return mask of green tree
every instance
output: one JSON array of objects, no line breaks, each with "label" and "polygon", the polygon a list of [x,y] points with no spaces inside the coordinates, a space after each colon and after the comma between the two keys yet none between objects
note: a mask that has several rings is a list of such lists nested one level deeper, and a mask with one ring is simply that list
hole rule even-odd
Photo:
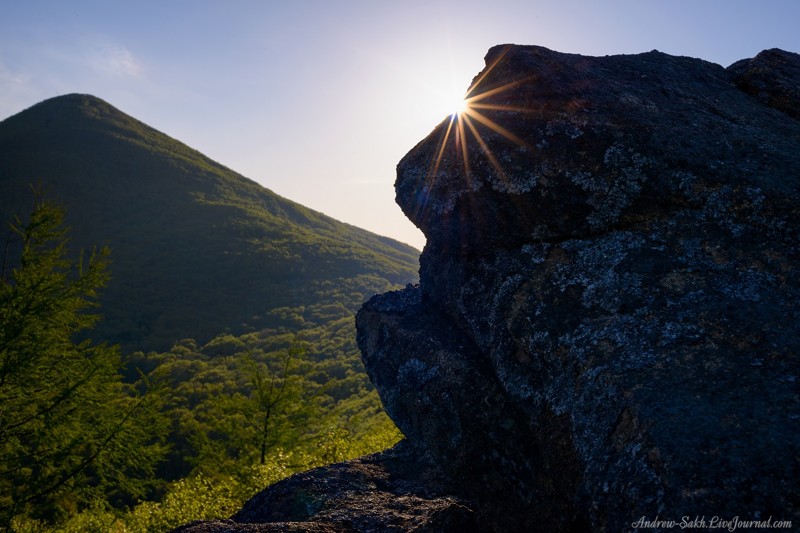
[{"label": "green tree", "polygon": [[297,347],[292,347],[283,355],[281,363],[276,371],[270,372],[265,365],[254,364],[251,373],[253,390],[252,397],[253,419],[255,426],[255,439],[259,452],[259,464],[266,464],[267,450],[277,442],[276,412],[287,398],[287,386],[290,382],[289,369],[293,359],[298,353]]},{"label": "green tree", "polygon": [[108,249],[97,250],[74,261],[69,258],[62,211],[36,194],[29,222],[18,220],[11,226],[16,239],[8,243],[18,245],[16,266],[7,273],[5,263],[0,281],[0,527],[6,526],[16,514],[55,521],[99,500],[117,499],[119,504],[143,496],[153,473],[153,463],[163,455],[152,416],[156,410],[152,395],[138,394],[121,380],[119,349],[85,339],[86,333],[96,322],[97,292],[108,281]]}]

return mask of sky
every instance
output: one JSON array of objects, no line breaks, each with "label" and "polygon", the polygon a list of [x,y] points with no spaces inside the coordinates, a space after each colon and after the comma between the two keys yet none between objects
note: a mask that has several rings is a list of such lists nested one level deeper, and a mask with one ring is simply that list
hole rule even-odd
[{"label": "sky", "polygon": [[597,56],[658,51],[704,59],[724,66],[772,47],[800,53],[800,0],[777,0],[583,0],[389,0],[160,0],[156,1],[0,0],[0,121],[46,98],[75,92],[92,94],[283,196],[335,218],[422,249],[424,238],[393,201],[396,162],[452,112],[453,100],[461,96],[484,65],[483,58],[490,46],[507,43],[540,45],[557,51]]}]

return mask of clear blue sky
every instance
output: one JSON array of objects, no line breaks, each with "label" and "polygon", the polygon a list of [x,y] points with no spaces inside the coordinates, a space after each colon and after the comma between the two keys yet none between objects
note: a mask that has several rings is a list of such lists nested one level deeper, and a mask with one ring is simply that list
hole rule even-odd
[{"label": "clear blue sky", "polygon": [[394,203],[395,166],[399,159],[449,113],[448,101],[453,93],[463,93],[482,66],[487,48],[502,43],[534,44],[565,52],[598,55],[659,51],[702,58],[725,66],[773,46],[800,53],[800,0],[758,0],[569,1],[459,0],[277,0],[243,1],[165,0],[153,1],[3,0],[0,15],[0,120],[49,97],[74,92],[91,93],[282,195],[342,220],[422,248],[423,238]]}]

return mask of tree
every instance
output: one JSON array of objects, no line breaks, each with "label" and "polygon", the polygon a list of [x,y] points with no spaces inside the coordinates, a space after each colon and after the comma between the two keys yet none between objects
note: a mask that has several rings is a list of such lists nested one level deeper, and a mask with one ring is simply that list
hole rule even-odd
[{"label": "tree", "polygon": [[236,409],[241,412],[248,424],[228,429],[234,439],[239,442],[244,456],[256,457],[259,465],[267,465],[269,452],[279,444],[289,449],[297,447],[300,441],[311,433],[310,422],[316,416],[319,389],[318,385],[306,379],[301,368],[301,360],[305,354],[306,346],[296,338],[288,348],[268,353],[261,352],[257,357],[252,351],[244,353],[243,370],[248,379],[249,398],[236,401]]},{"label": "tree", "polygon": [[136,394],[133,387],[122,384],[118,349],[83,338],[99,317],[90,312],[97,307],[97,292],[108,281],[108,249],[97,250],[74,261],[69,258],[62,211],[36,194],[29,222],[18,219],[12,224],[13,244],[18,246],[18,264],[8,273],[5,264],[0,281],[0,527],[7,525],[13,516],[23,514],[52,521],[107,496],[130,499],[142,496],[154,465],[163,453],[151,414],[155,413],[152,395]]},{"label": "tree", "polygon": [[259,464],[264,465],[266,461],[266,455],[271,441],[275,440],[272,434],[274,425],[273,417],[281,402],[285,399],[286,387],[288,383],[288,373],[294,350],[289,350],[285,355],[282,367],[277,373],[267,374],[261,366],[255,365],[252,376],[253,392],[253,399],[258,416],[256,417],[257,425],[257,439],[260,456]]}]

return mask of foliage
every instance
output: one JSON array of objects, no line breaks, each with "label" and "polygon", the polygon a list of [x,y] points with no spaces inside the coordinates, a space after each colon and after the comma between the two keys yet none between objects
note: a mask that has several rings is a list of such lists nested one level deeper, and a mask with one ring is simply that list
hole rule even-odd
[{"label": "foliage", "polygon": [[[283,198],[92,97],[71,95],[47,101],[0,123],[0,218],[9,220],[27,201],[29,176],[38,175],[49,194],[66,207],[75,250],[103,242],[113,248],[113,277],[107,274],[108,253],[104,248],[90,255],[71,253],[55,219],[51,244],[40,247],[39,284],[22,246],[6,246],[0,307],[2,371],[24,372],[0,382],[0,469],[0,505],[16,531],[164,531],[190,519],[224,517],[256,491],[292,472],[384,449],[400,439],[363,370],[355,340],[353,313],[367,297],[416,280],[418,250],[332,219]],[[121,350],[87,340],[89,327],[94,338],[121,345]],[[26,434],[12,434],[29,419],[35,421]],[[99,323],[91,313],[101,303],[104,317]],[[36,302],[58,303],[50,311]],[[45,226],[18,224],[20,230]]]},{"label": "foliage", "polygon": [[[127,375],[146,375],[146,383],[159,394],[136,395],[145,382],[130,385],[120,382],[118,351],[105,345],[71,340],[75,333],[89,329],[98,317],[86,312],[96,305],[96,295],[106,276],[107,251],[102,250],[75,266],[66,257],[66,239],[59,211],[45,202],[36,208],[29,223],[16,226],[23,245],[19,265],[3,283],[0,301],[2,372],[0,376],[0,436],[4,519],[17,531],[166,531],[192,519],[226,517],[264,486],[300,470],[377,451],[395,443],[401,436],[382,410],[380,403],[360,364],[352,314],[335,307],[283,308],[278,312],[294,318],[293,328],[277,328],[239,336],[223,333],[203,345],[186,338],[167,352],[129,355]],[[168,431],[169,451],[159,444],[162,431]],[[324,322],[316,327],[309,315]]]},{"label": "foliage", "polygon": [[376,451],[387,442],[382,436],[372,443],[372,435],[384,435],[388,427],[396,431],[382,409],[377,394],[364,373],[355,341],[354,323],[351,316],[320,326],[297,331],[269,330],[237,337],[224,333],[202,346],[189,338],[177,343],[168,353],[132,354],[129,364],[149,373],[149,378],[165,391],[164,414],[171,422],[170,440],[172,447],[159,473],[163,479],[173,480],[199,473],[210,476],[235,475],[254,465],[263,464],[262,459],[278,448],[323,458],[320,463],[343,459],[347,454]]},{"label": "foliage", "polygon": [[[90,329],[98,317],[90,312],[107,275],[107,250],[101,250],[75,265],[67,257],[67,242],[60,211],[47,202],[38,202],[29,222],[14,227],[20,243],[19,264],[0,284],[0,469],[0,498],[4,522],[16,531],[166,531],[192,519],[227,517],[255,492],[294,472],[376,451],[394,444],[401,436],[385,414],[360,365],[352,314],[335,309],[285,308],[279,312],[296,318],[294,328],[278,328],[239,336],[223,333],[203,345],[186,338],[167,352],[129,355],[126,373],[146,377],[131,385],[121,382],[119,352],[113,347],[72,338]],[[312,326],[307,314],[324,317],[324,325]],[[160,443],[167,432],[169,451]]]},{"label": "foliage", "polygon": [[[18,533],[80,533],[89,532],[150,533],[165,532],[194,520],[208,520],[228,517],[240,508],[245,501],[267,486],[299,471],[329,463],[327,455],[277,449],[271,452],[265,463],[244,468],[238,476],[230,475],[213,477],[200,473],[174,482],[160,501],[145,501],[125,513],[115,512],[101,506],[86,509],[54,527],[44,522],[28,519],[17,519],[11,529]],[[388,447],[397,441],[399,434],[394,426],[390,426],[372,435],[372,441],[367,445],[356,445],[353,440],[346,439],[347,443],[324,442],[319,449],[339,449],[338,460],[362,455]]]},{"label": "foliage", "polygon": [[77,265],[68,260],[61,211],[38,198],[29,222],[18,221],[12,230],[21,249],[19,264],[0,280],[0,525],[7,524],[13,515],[23,514],[52,520],[78,509],[102,495],[106,500],[123,502],[144,496],[161,453],[150,397],[136,394],[134,388],[121,382],[119,352],[114,348],[87,340],[75,341],[75,335],[91,328],[98,316],[86,312],[96,305],[97,291],[106,281],[107,250],[96,251]]}]

